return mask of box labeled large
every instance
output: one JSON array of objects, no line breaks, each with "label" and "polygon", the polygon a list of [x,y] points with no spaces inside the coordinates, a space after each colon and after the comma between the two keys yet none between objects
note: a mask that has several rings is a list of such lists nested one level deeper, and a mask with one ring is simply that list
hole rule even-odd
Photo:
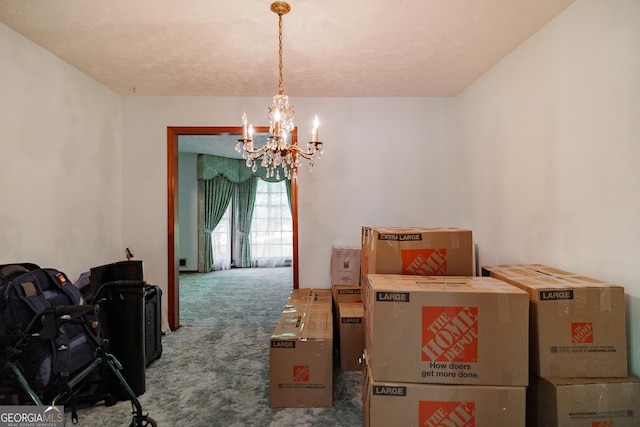
[{"label": "box labeled large", "polygon": [[453,228],[417,228],[379,227],[362,227],[361,258],[361,275],[360,284],[364,286],[367,274],[387,274],[449,276],[474,276],[472,230]]},{"label": "box labeled large", "polygon": [[332,407],[333,343],[332,337],[333,331],[332,315],[330,306],[308,304],[299,306],[287,305],[270,340],[270,407]]},{"label": "box labeled large", "polygon": [[429,427],[452,426],[459,427],[488,426],[525,427],[525,387],[451,385],[424,384],[378,381],[371,375],[371,371],[367,369],[363,391],[363,423],[365,427],[412,426],[425,426]]},{"label": "box labeled large", "polygon": [[364,351],[364,305],[361,301],[360,303],[342,303],[338,304],[337,314],[339,347],[340,365],[341,371],[362,371],[361,359]]},{"label": "box labeled large", "polygon": [[365,294],[365,312],[366,346],[369,365],[376,380],[421,383],[526,386],[528,382],[528,314],[529,302],[526,292],[499,280],[487,277],[450,277],[383,275],[368,275],[368,283]]},{"label": "box labeled large", "polygon": [[360,278],[360,260],[361,256],[360,252],[360,248],[332,247],[330,270],[331,285],[358,286]]},{"label": "box labeled large", "polygon": [[531,369],[540,376],[545,378],[598,377],[624,377],[628,376],[627,361],[627,342],[624,288],[537,264],[521,265],[483,266],[483,272],[527,291],[530,298]]},{"label": "box labeled large", "polygon": [[604,378],[600,379],[590,378],[544,379],[537,377],[532,383],[527,393],[528,407],[528,427],[635,427],[640,426],[640,382],[634,378]]}]

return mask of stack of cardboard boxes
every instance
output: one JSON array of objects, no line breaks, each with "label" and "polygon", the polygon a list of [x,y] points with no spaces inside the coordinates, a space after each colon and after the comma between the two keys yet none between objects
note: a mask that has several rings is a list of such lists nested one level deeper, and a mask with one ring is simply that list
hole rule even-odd
[{"label": "stack of cardboard boxes", "polygon": [[332,298],[330,289],[298,289],[292,290],[282,314],[270,340],[270,407],[329,407],[333,405],[333,335]]},{"label": "stack of cardboard boxes", "polygon": [[364,351],[364,330],[363,326],[364,312],[364,306],[362,298],[362,289],[359,285],[360,275],[360,248],[332,247],[330,274],[334,306],[336,343],[336,347],[339,354],[340,366],[340,371],[358,371],[362,369],[360,362]]},{"label": "stack of cardboard boxes", "polygon": [[532,376],[527,397],[528,426],[552,427],[640,426],[640,384],[636,379],[628,377],[627,348],[627,332],[624,288],[539,264],[483,266],[482,273],[512,284],[528,292],[530,300],[530,356]]},{"label": "stack of cardboard boxes", "polygon": [[365,227],[363,233],[361,280],[364,286],[365,316],[365,359],[363,399],[364,426],[415,425],[429,426],[450,425],[461,426],[476,425],[525,426],[525,395],[528,382],[528,298],[527,293],[498,279],[473,277],[472,242],[470,230],[454,229],[380,229]]}]

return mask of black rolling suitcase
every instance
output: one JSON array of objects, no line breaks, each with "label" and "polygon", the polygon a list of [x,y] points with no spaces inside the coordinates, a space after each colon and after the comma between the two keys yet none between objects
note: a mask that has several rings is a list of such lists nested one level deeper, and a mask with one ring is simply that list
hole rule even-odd
[{"label": "black rolling suitcase", "polygon": [[147,285],[145,288],[145,348],[146,366],[148,366],[154,361],[160,358],[162,353],[161,308],[161,299],[162,291],[159,286]]}]

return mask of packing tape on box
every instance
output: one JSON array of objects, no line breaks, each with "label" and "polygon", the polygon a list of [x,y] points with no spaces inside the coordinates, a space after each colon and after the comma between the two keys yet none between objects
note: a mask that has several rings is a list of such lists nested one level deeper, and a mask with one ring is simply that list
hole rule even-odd
[{"label": "packing tape on box", "polygon": [[612,305],[613,307],[612,296],[612,289],[611,287],[607,287],[603,289],[602,289],[600,293],[600,310],[604,312],[610,312],[613,310]]}]

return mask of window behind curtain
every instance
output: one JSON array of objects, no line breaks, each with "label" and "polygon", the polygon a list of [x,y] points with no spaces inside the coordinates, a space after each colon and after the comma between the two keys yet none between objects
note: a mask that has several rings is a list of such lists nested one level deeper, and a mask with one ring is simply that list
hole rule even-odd
[{"label": "window behind curtain", "polygon": [[232,236],[231,221],[232,203],[229,203],[224,215],[211,233],[211,239],[213,259],[213,270],[225,270],[230,268],[231,264],[231,240]]},{"label": "window behind curtain", "polygon": [[[284,181],[277,183],[268,183],[261,180],[258,184],[250,237],[253,266],[260,267],[290,265],[292,261],[293,247],[293,234],[291,214]],[[214,270],[228,269],[231,265],[232,217],[232,207],[233,203],[229,203],[229,207],[211,235]]]},{"label": "window behind curtain", "polygon": [[250,234],[251,250],[253,265],[258,267],[290,265],[293,252],[293,231],[291,214],[288,201],[285,182],[270,183],[260,180],[258,184]]}]

